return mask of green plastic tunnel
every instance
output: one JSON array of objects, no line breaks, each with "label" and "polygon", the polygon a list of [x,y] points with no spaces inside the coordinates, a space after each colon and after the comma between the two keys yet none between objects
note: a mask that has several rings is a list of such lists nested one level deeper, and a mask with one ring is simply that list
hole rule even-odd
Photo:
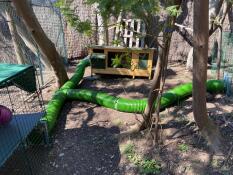
[{"label": "green plastic tunnel", "polygon": [[[81,61],[77,66],[74,74],[69,81],[68,81],[57,91],[56,91],[54,95],[48,104],[46,109],[47,113],[42,120],[47,122],[49,132],[51,132],[55,125],[62,107],[66,100],[73,100],[86,101],[100,105],[105,107],[124,112],[135,113],[142,113],[146,107],[147,101],[146,99],[129,99],[112,96],[106,93],[92,90],[84,89],[75,89],[78,85],[82,79],[85,71],[85,68],[90,65],[89,57]],[[161,102],[161,110],[177,103],[182,100],[183,100],[192,95],[192,83],[185,83],[187,84],[180,85],[168,91],[162,95]],[[207,83],[207,91],[211,93],[216,93],[224,91],[224,85],[223,81],[217,80],[208,80]]]},{"label": "green plastic tunnel", "polygon": [[[74,100],[85,101],[93,103],[122,112],[137,113],[141,113],[143,112],[145,108],[147,103],[147,99],[129,99],[112,96],[106,93],[92,90],[82,89],[71,89],[66,91],[66,97],[71,100]],[[183,100],[192,95],[192,85],[191,83],[187,83],[182,85],[178,86],[173,89],[168,91],[162,95],[161,101],[161,105],[160,109],[162,110]],[[212,93],[219,92],[220,92],[224,90],[223,82],[216,80],[209,80],[207,83],[207,91]]]}]

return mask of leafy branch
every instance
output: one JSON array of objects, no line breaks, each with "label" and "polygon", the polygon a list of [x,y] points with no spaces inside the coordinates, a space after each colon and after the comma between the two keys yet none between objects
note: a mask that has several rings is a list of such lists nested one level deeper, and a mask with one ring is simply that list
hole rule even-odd
[{"label": "leafy branch", "polygon": [[79,32],[84,34],[88,36],[90,36],[92,34],[92,30],[91,21],[87,19],[88,20],[82,21],[81,20],[78,15],[75,14],[75,10],[70,8],[71,2],[67,2],[64,0],[59,0],[54,3],[54,6],[60,9],[61,11],[61,12],[70,26]]},{"label": "leafy branch", "polygon": [[180,6],[176,5],[171,5],[173,6],[168,6],[166,9],[167,12],[169,16],[174,16],[175,17],[179,16],[182,12],[181,8],[177,8]]}]

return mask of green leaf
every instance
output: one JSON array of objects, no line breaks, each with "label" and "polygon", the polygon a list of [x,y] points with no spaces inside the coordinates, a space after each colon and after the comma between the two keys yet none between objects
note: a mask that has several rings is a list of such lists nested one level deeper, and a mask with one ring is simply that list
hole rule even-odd
[{"label": "green leaf", "polygon": [[79,32],[84,34],[91,37],[92,31],[91,21],[89,20],[81,21],[78,15],[75,14],[75,10],[70,8],[70,6],[73,1],[74,0],[58,0],[58,1],[54,3],[54,6],[60,9],[62,14],[69,25]]},{"label": "green leaf", "polygon": [[[120,56],[118,55],[116,55],[115,58],[112,59],[112,66],[116,68],[116,67],[120,67],[121,65],[121,60],[122,60]],[[132,147],[127,148],[129,149]],[[127,152],[127,149],[126,150]]]},{"label": "green leaf", "polygon": [[183,143],[178,145],[178,150],[182,152],[187,152],[189,148],[187,144]]},{"label": "green leaf", "polygon": [[181,8],[177,8],[180,6],[174,5],[172,6],[170,6],[166,8],[167,13],[171,16],[179,16],[182,12]]}]

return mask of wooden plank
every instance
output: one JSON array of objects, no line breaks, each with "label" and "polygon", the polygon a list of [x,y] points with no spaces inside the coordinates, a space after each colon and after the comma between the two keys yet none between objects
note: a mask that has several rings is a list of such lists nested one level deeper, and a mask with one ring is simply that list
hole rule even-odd
[{"label": "wooden plank", "polygon": [[112,48],[106,48],[105,51],[108,52],[124,52],[122,53],[132,52],[131,49],[121,48],[116,49]]},{"label": "wooden plank", "polygon": [[88,48],[97,49],[108,49],[114,51],[121,50],[125,51],[126,50],[135,51],[139,51],[143,53],[148,53],[155,50],[154,48],[135,48],[137,47],[133,48],[121,47],[107,46],[103,46],[95,45]]},{"label": "wooden plank", "polygon": [[108,66],[108,62],[109,58],[108,57],[108,53],[106,49],[104,49],[104,53],[106,57],[105,62],[105,68],[109,67]]},{"label": "wooden plank", "polygon": [[149,77],[150,76],[150,72],[148,70],[136,69],[134,71],[134,75],[137,76]]},{"label": "wooden plank", "polygon": [[106,74],[122,75],[128,75],[133,76],[132,71],[130,69],[122,68],[108,68],[104,69],[93,69],[92,73],[93,71],[93,73]]},{"label": "wooden plank", "polygon": [[93,74],[94,73],[101,74],[106,74],[121,75],[137,76],[144,77],[148,77],[150,76],[150,72],[149,74],[148,70],[135,69],[134,71],[129,70],[131,69],[121,68],[108,68],[106,69],[92,69]]},{"label": "wooden plank", "polygon": [[93,52],[93,48],[89,47],[88,50],[88,54],[92,54]]},{"label": "wooden plank", "polygon": [[149,79],[151,79],[151,76],[153,64],[153,54],[155,53],[151,52],[149,53],[148,64],[148,69],[147,67],[149,74]]},{"label": "wooden plank", "polygon": [[133,74],[133,78],[135,78],[135,70],[137,67],[139,59],[139,55],[137,54],[135,53],[137,52],[132,52],[131,68],[132,74]]}]

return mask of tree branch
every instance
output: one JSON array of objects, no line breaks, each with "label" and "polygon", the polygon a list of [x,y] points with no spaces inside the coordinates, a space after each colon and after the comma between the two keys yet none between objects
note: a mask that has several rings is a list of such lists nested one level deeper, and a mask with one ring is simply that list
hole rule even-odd
[{"label": "tree branch", "polygon": [[193,41],[193,37],[184,27],[181,31],[180,28],[176,27],[176,30],[183,38],[189,45],[193,47],[194,43]]},{"label": "tree branch", "polygon": [[[220,27],[222,27],[223,23],[228,12],[231,9],[232,3],[228,2],[229,1],[224,1],[223,5],[221,7],[221,9],[220,9],[218,14],[215,19],[212,23],[211,27],[209,31],[209,36],[210,36]],[[218,20],[217,22],[216,24],[216,20]]]}]

